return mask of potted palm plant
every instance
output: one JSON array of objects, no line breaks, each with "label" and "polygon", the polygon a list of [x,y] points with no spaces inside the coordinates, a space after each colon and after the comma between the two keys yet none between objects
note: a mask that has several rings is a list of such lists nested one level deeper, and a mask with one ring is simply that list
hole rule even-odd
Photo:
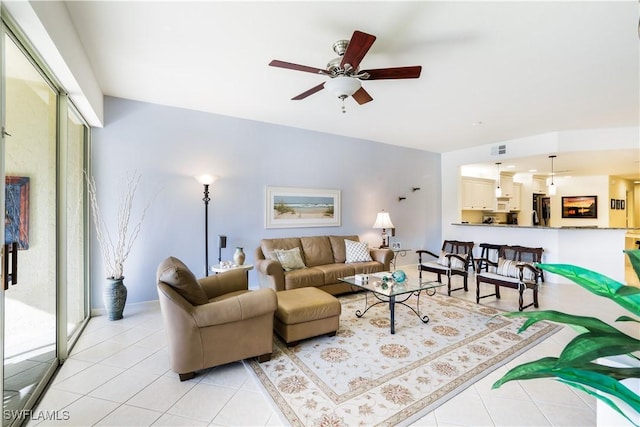
[{"label": "potted palm plant", "polygon": [[106,281],[103,291],[103,298],[106,311],[110,320],[118,320],[122,318],[127,296],[127,289],[123,282],[124,278],[124,264],[130,253],[131,248],[138,235],[147,210],[150,204],[150,200],[145,206],[137,223],[130,229],[130,222],[133,203],[141,176],[137,171],[127,175],[122,179],[124,186],[118,203],[116,229],[115,233],[111,233],[105,222],[102,211],[97,199],[97,192],[94,178],[85,174],[87,182],[90,202],[97,238],[106,274]]},{"label": "potted palm plant", "polygon": [[[538,321],[547,320],[570,325],[581,333],[568,343],[558,357],[547,357],[520,365],[512,369],[494,384],[494,389],[509,381],[553,377],[566,384],[593,396],[621,415],[637,427],[640,414],[640,398],[637,379],[640,378],[640,340],[627,334],[595,317],[578,316],[556,311],[506,312],[507,317],[523,317],[527,319],[521,328],[522,332]],[[577,266],[562,264],[537,264],[538,268],[566,277],[594,294],[610,299],[631,313],[634,317],[624,315],[617,318],[615,322],[640,322],[640,288],[623,284],[601,274]],[[640,279],[640,250],[625,250],[636,273]],[[626,359],[622,366],[614,366],[606,361],[611,358]],[[629,380],[637,382],[631,390],[626,384]],[[627,408],[621,408],[620,401],[625,404]]]}]

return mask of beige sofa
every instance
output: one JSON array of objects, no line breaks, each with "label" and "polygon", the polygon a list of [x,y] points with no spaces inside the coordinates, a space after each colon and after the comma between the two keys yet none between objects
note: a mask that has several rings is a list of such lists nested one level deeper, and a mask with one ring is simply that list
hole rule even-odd
[{"label": "beige sofa", "polygon": [[[389,271],[390,263],[393,258],[393,252],[388,249],[368,249],[372,261],[354,262],[346,263],[347,253],[345,246],[345,239],[351,241],[360,241],[357,235],[349,236],[320,236],[262,239],[260,247],[255,250],[255,265],[261,288],[269,288],[279,291],[308,287],[317,287],[333,295],[350,292],[354,290],[351,286],[337,279],[341,277],[384,271]],[[290,250],[298,247],[305,267],[289,271],[285,271],[280,262],[273,255],[276,250]]]}]

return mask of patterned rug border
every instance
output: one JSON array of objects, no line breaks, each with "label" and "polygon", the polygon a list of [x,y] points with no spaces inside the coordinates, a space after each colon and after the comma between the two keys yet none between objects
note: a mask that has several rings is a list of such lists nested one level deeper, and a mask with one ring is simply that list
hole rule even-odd
[{"label": "patterned rug border", "polygon": [[[524,340],[499,353],[439,388],[427,398],[419,399],[382,421],[377,425],[410,425],[483,378],[561,330],[562,326],[543,321],[538,323],[540,329]],[[279,415],[281,421],[294,426],[306,426],[290,406],[255,359],[245,360],[245,366],[261,389],[270,397],[272,406]],[[315,386],[329,397],[334,404],[338,405],[360,394],[368,392],[372,387],[362,390],[356,390],[343,394],[342,397],[324,385],[323,381],[299,359],[294,349],[289,347],[274,333],[274,355],[278,350],[285,355],[309,377]],[[491,320],[491,327],[482,332],[483,337],[515,321],[498,316],[506,311],[496,308],[479,305],[467,300],[436,294],[435,298],[446,298],[449,304],[469,311],[480,312],[484,309],[494,310],[496,314]],[[383,384],[398,376],[426,363],[424,357],[378,378],[378,383]],[[356,303],[365,299],[364,293],[338,296],[341,304]],[[456,349],[479,339],[479,335],[473,335],[455,343]],[[430,359],[434,359],[441,354],[449,353],[451,345],[442,348],[430,355]],[[418,323],[416,327],[423,326]]]}]

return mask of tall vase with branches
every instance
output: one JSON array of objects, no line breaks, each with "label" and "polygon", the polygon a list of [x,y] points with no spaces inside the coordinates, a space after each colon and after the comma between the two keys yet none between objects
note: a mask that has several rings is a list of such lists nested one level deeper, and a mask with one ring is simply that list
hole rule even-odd
[{"label": "tall vase with branches", "polygon": [[131,229],[130,226],[132,207],[141,177],[140,173],[136,171],[125,175],[122,180],[123,187],[119,200],[117,214],[116,230],[113,235],[107,226],[97,198],[97,191],[94,177],[85,173],[93,219],[100,250],[107,278],[107,282],[103,294],[106,309],[110,320],[121,320],[127,295],[127,290],[123,283],[124,275],[124,264],[139,233],[151,200],[149,200],[142,211],[139,219]]}]

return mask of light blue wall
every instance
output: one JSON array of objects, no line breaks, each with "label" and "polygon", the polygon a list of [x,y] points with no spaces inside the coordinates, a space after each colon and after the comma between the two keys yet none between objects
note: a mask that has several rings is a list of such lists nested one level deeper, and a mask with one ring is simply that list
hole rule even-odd
[{"label": "light blue wall", "polygon": [[[114,226],[120,175],[135,169],[143,174],[134,207],[133,221],[138,218],[142,205],[153,197],[139,236],[125,265],[125,282],[129,291],[128,303],[157,299],[154,274],[160,261],[170,255],[180,258],[200,277],[204,275],[204,219],[203,188],[192,176],[203,173],[219,175],[219,180],[213,184],[209,209],[209,258],[211,265],[218,260],[217,235],[224,234],[229,238],[221,258],[230,260],[235,246],[243,246],[247,255],[247,263],[253,263],[254,251],[262,237],[272,237],[332,234],[358,234],[361,239],[377,246],[380,242],[380,231],[371,228],[377,212],[382,209],[389,211],[397,231],[394,241],[400,241],[403,247],[438,249],[441,243],[440,154],[351,138],[205,113],[107,97],[105,101],[105,128],[93,129],[91,161],[101,203],[109,225]],[[266,185],[314,188],[341,189],[342,225],[338,227],[264,229],[265,189]],[[94,235],[92,241],[92,307],[102,306],[101,287],[105,276]],[[398,264],[417,262],[412,253]],[[257,286],[257,279],[253,270],[250,275],[251,286]],[[421,187],[420,191],[413,192],[412,187]],[[397,201],[399,196],[407,197],[401,202]]]}]

